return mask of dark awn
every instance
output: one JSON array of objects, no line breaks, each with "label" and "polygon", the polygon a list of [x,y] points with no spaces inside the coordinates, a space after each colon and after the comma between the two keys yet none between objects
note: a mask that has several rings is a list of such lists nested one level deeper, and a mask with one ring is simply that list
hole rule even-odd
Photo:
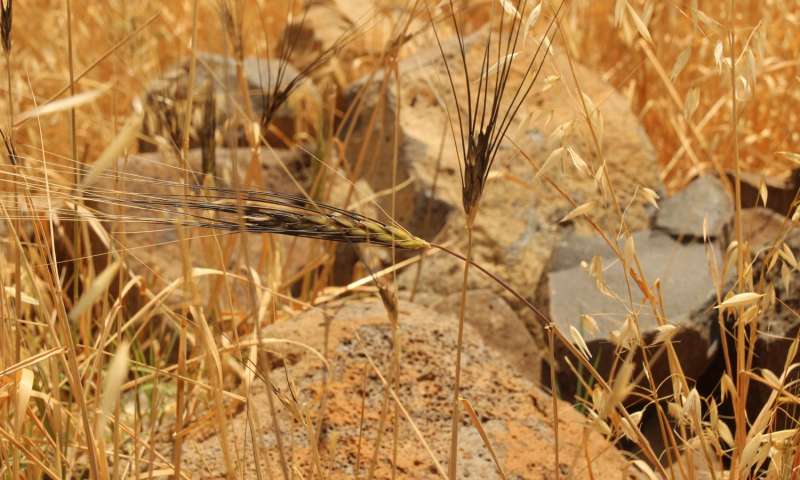
[{"label": "dark awn", "polygon": [[[469,222],[473,223],[479,201],[492,166],[505,135],[524,102],[531,92],[543,67],[550,35],[564,2],[560,4],[530,60],[527,64],[516,89],[510,93],[509,84],[520,44],[527,33],[523,31],[523,18],[530,14],[527,0],[520,1],[516,14],[501,13],[497,35],[490,29],[483,49],[477,88],[472,87],[473,78],[467,59],[468,55],[463,30],[458,21],[455,6],[450,0],[451,17],[458,41],[460,63],[466,85],[466,112],[460,103],[451,67],[434,24],[434,33],[442,56],[455,103],[458,122],[458,136],[456,140],[456,149],[461,161],[460,172],[462,187],[462,203]],[[508,15],[512,18],[509,25]]]}]

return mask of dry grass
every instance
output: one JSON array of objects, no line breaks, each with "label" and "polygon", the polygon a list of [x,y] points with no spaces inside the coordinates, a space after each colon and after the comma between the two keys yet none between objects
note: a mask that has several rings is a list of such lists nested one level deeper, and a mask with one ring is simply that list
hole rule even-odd
[{"label": "dry grass", "polygon": [[[294,251],[270,234],[262,244],[260,261],[248,258],[245,231],[386,247],[393,266],[375,274],[393,331],[394,350],[388,375],[366,357],[385,388],[373,458],[357,459],[369,479],[374,475],[380,443],[391,441],[397,456],[399,421],[411,424],[422,448],[434,456],[396,393],[403,363],[397,301],[390,278],[409,261],[398,262],[395,250],[440,248],[465,262],[460,314],[463,327],[471,252],[472,227],[495,154],[504,142],[515,115],[539,74],[541,55],[522,66],[522,85],[510,87],[517,43],[487,45],[482,65],[458,65],[476,89],[465,99],[446,100],[462,165],[463,204],[467,228],[466,256],[418,238],[395,222],[395,204],[377,220],[349,208],[360,171],[337,163],[347,145],[339,140],[335,128],[358,111],[335,111],[336,95],[326,96],[297,123],[296,138],[281,137],[271,120],[302,86],[279,69],[262,116],[257,119],[248,101],[236,109],[250,151],[249,172],[256,170],[267,133],[274,133],[297,149],[312,150],[317,166],[310,180],[295,179],[297,194],[263,193],[251,175],[227,188],[216,186],[213,106],[196,101],[194,80],[200,51],[222,53],[239,60],[251,55],[300,62],[299,72],[335,94],[355,79],[383,70],[382,90],[403,81],[397,62],[414,51],[406,47],[411,38],[443,39],[507,21],[495,41],[520,34],[535,7],[550,20],[561,2],[477,2],[467,6],[391,1],[350,5],[343,31],[326,45],[305,44],[304,5],[298,1],[33,1],[13,4],[4,0],[0,24],[8,74],[6,102],[0,110],[7,152],[2,175],[4,237],[0,276],[0,477],[23,478],[182,476],[180,449],[169,459],[159,448],[166,439],[179,447],[188,431],[204,424],[218,428],[227,478],[239,477],[237,451],[226,436],[230,399],[248,404],[257,372],[271,365],[260,329],[349,290],[328,288],[337,250],[331,246],[299,272],[281,271],[282,260]],[[797,218],[789,218],[769,249],[753,253],[741,233],[741,201],[737,202],[735,243],[727,249],[716,278],[736,277],[734,285],[716,284],[719,324],[727,336],[721,387],[703,399],[685,376],[671,342],[657,280],[646,278],[604,161],[602,101],[580,94],[576,116],[585,122],[596,160],[588,165],[565,145],[574,165],[597,183],[597,199],[580,205],[544,170],[540,188],[554,188],[576,207],[567,218],[586,222],[608,244],[629,274],[629,289],[644,299],[663,329],[659,353],[669,357],[671,394],[660,397],[649,363],[653,357],[634,318],[623,327],[613,376],[600,378],[584,351],[582,333],[556,331],[547,318],[487,266],[474,264],[536,313],[553,344],[564,343],[586,373],[584,405],[592,427],[616,442],[626,437],[641,453],[635,464],[645,475],[672,478],[797,478],[800,459],[797,438],[796,340],[781,372],[753,371],[755,337],[776,307],[775,287],[792,279],[798,263],[784,242]],[[593,2],[565,1],[550,41],[571,66],[562,81],[583,92],[574,72],[575,61],[593,67],[624,94],[654,143],[667,187],[677,189],[701,172],[712,171],[732,180],[730,190],[738,201],[744,172],[783,178],[800,162],[800,40],[797,7],[791,2],[721,2],[705,5],[628,0]],[[150,82],[179,60],[191,60],[187,94],[159,148],[183,181],[165,182],[120,172],[116,160],[131,155],[142,116],[134,101]],[[137,224],[176,232],[183,274],[156,291],[140,281],[136,251],[127,248],[128,229]],[[458,369],[453,396],[453,433],[448,475],[454,479],[462,404],[504,477],[488,435],[460,390]],[[655,408],[665,451],[656,451],[638,425],[643,411],[627,411],[624,400],[634,394]],[[201,114],[204,168],[195,172],[187,166],[194,110]],[[295,475],[278,433],[278,463],[260,471],[264,459],[254,458],[259,477]],[[277,425],[275,402],[292,403],[267,387],[270,418],[246,417],[252,433]],[[592,221],[594,204],[614,207],[620,228],[609,230]],[[755,416],[745,408],[753,388],[762,383],[774,392]],[[326,453],[313,448],[305,478],[326,477]],[[309,439],[319,440],[323,426],[296,406],[295,412]],[[374,264],[369,247],[358,251],[368,276],[352,285],[369,284]],[[235,86],[224,96],[249,96],[240,63]],[[394,131],[392,169],[392,199],[397,189],[398,134]],[[175,194],[137,193],[137,187],[158,183]],[[206,299],[195,285],[205,277],[218,277]],[[645,380],[634,378],[634,354],[641,352]],[[329,196],[335,184],[345,184],[346,198]],[[718,412],[722,403],[732,404],[730,422]],[[181,302],[168,306],[163,299],[181,290]],[[234,291],[232,281],[244,279],[248,292]],[[141,298],[133,312],[126,303],[134,292]],[[298,28],[281,37],[290,16]],[[394,425],[392,440],[381,437],[388,423]],[[237,241],[244,242],[243,255],[233,253]],[[286,278],[301,279],[299,293]],[[214,267],[195,267],[209,257]],[[624,301],[635,311],[633,293]],[[435,457],[436,474],[446,473]]]}]

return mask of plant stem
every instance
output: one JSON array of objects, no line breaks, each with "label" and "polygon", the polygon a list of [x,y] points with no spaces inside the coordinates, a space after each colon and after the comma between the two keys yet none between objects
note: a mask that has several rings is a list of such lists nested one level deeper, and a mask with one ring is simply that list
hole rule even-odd
[{"label": "plant stem", "polygon": [[[555,362],[555,356],[554,325],[550,325],[547,329],[548,340],[549,344],[550,366],[551,396],[552,400],[553,416],[554,448],[554,462],[555,460],[554,471],[555,479],[559,480],[560,476],[559,443],[559,426],[558,401],[556,377]],[[590,468],[591,462],[587,461],[587,467]]]},{"label": "plant stem", "polygon": [[463,345],[463,340],[464,322],[466,307],[466,296],[470,266],[472,262],[472,237],[473,231],[471,220],[467,225],[467,260],[464,264],[464,271],[459,314],[459,324],[457,342],[453,396],[452,427],[450,451],[448,467],[448,475],[451,480],[455,480],[457,473],[457,462],[458,440],[460,421],[460,393],[461,371],[461,360]]}]

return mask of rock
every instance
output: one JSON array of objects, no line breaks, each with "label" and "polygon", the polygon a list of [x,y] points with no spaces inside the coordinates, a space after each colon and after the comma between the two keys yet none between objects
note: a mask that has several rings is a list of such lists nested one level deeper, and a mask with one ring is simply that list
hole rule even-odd
[{"label": "rock", "polygon": [[[203,131],[203,112],[210,98],[214,99],[216,142],[230,146],[247,146],[247,140],[241,125],[243,98],[240,91],[234,59],[212,53],[199,53],[197,57],[190,146],[199,148]],[[148,85],[143,99],[145,114],[143,133],[146,139],[141,141],[139,146],[140,152],[148,152],[156,149],[161,138],[169,144],[181,145],[183,118],[188,91],[190,61],[186,60],[170,69],[160,78]],[[284,86],[301,74],[293,66],[273,59],[246,58],[242,64],[255,121],[260,122],[270,96],[277,82]],[[296,126],[304,124],[300,114],[313,114],[313,109],[310,104],[319,104],[319,94],[308,79],[303,79],[303,88],[292,93],[289,99],[274,113],[269,130],[262,125],[262,133],[270,144],[284,147],[298,132]],[[309,100],[301,108],[300,100]],[[278,73],[283,67],[283,72],[279,79]],[[312,118],[307,124],[315,124]]]},{"label": "rock", "polygon": [[[398,182],[408,178],[411,183],[397,194],[397,210],[401,222],[411,231],[464,252],[466,241],[458,160],[447,116],[439,101],[447,100],[451,113],[455,111],[446,74],[439,49],[435,47],[411,55],[400,63],[401,86],[399,92],[392,79],[382,88],[383,75],[376,75],[369,87],[364,79],[350,87],[353,93],[364,87],[365,94],[359,119],[350,120],[356,127],[346,140],[345,157],[355,166],[368,137],[371,143],[365,149],[371,153],[363,156],[363,171],[379,172],[380,178],[365,176],[376,192],[386,188],[386,176],[390,174],[394,148],[394,131],[399,132]],[[478,212],[474,233],[474,259],[508,281],[517,290],[532,299],[560,230],[556,223],[575,207],[548,184],[534,179],[536,170],[531,164],[541,165],[554,149],[561,145],[549,136],[561,124],[572,120],[575,126],[563,143],[573,146],[588,163],[598,164],[580,108],[567,99],[575,98],[568,66],[556,57],[552,65],[565,77],[545,92],[532,94],[524,104],[509,132],[530,163],[507,141],[499,151]],[[649,225],[649,211],[640,195],[633,199],[636,188],[642,185],[662,191],[654,150],[626,100],[595,73],[580,65],[575,66],[583,92],[596,100],[606,123],[602,145],[608,172],[622,204],[628,206],[626,219],[633,230]],[[435,255],[425,260],[420,282],[432,293],[445,298],[461,290],[462,263],[446,255]],[[579,203],[597,198],[594,179],[570,173],[561,176],[555,167],[552,178]],[[598,204],[595,220],[603,226],[616,230],[620,221],[613,209]],[[487,33],[483,30],[466,37],[470,63],[481,64],[481,49],[468,47],[482,44]],[[501,293],[499,286],[476,273],[470,277],[470,289],[489,288]],[[456,44],[452,39],[442,43],[452,65],[457,65]],[[411,269],[398,279],[403,288],[410,289],[417,273]],[[465,98],[465,81],[457,75],[454,79],[458,97]],[[519,301],[503,294],[517,312],[523,310]],[[528,52],[522,51],[518,60],[522,65]],[[400,123],[395,130],[394,120],[399,115]],[[373,114],[376,119],[371,125],[368,120]],[[351,92],[347,99],[358,97]],[[386,209],[388,196],[382,205]]]},{"label": "rock", "polygon": [[[306,421],[317,422],[325,377],[322,361],[309,349],[329,353],[324,425],[317,445],[326,478],[337,479],[364,475],[373,451],[382,402],[382,387],[372,370],[365,379],[365,350],[386,375],[391,355],[391,331],[384,308],[378,301],[348,301],[268,326],[264,333],[271,341],[269,348],[274,359],[270,380],[283,401],[275,403],[290,469],[309,473],[311,458],[308,431],[289,410],[304,413]],[[552,478],[554,439],[550,397],[514,372],[510,365],[487,345],[471,325],[465,325],[463,396],[471,402],[509,478]],[[413,304],[400,304],[400,331],[403,353],[398,396],[445,471],[450,438],[451,384],[457,323],[455,317],[442,315]],[[562,476],[573,478],[593,478],[587,471],[584,458],[592,458],[593,473],[625,471],[627,460],[598,434],[583,429],[587,421],[568,404],[559,402],[559,439]],[[183,468],[188,476],[218,479],[225,474],[218,435],[214,433],[201,439],[191,432],[184,445]],[[436,467],[405,419],[401,419],[398,440],[397,478],[438,478]],[[459,478],[494,478],[498,475],[479,435],[465,415],[461,428]],[[277,445],[264,387],[256,386],[250,407],[263,424],[257,434],[262,458],[268,455],[273,479],[278,474]],[[235,445],[244,470],[241,478],[256,478],[245,410],[229,418],[231,447]],[[392,452],[391,421],[387,421],[375,478],[390,478]],[[364,407],[363,429],[359,427],[362,403]],[[360,441],[360,471],[355,471]],[[283,342],[301,342],[305,347]],[[316,422],[308,425],[313,432]]]},{"label": "rock", "polygon": [[[771,370],[778,378],[784,373],[791,345],[800,334],[800,318],[797,313],[800,309],[800,295],[797,284],[797,272],[780,258],[771,270],[767,271],[767,261],[771,256],[772,248],[778,240],[784,238],[783,243],[796,256],[800,256],[800,232],[796,228],[789,230],[791,224],[784,225],[780,215],[768,216],[770,228],[763,223],[767,212],[759,210],[747,213],[743,212],[743,231],[752,231],[754,226],[746,223],[756,217],[763,230],[765,243],[759,252],[753,244],[756,257],[753,265],[754,279],[756,283],[756,291],[767,291],[774,289],[775,302],[769,305],[762,304],[763,309],[758,318],[758,335],[754,347],[753,361],[751,371],[760,372],[764,369]],[[773,391],[770,387],[759,382],[751,382],[747,397],[748,414],[752,419],[757,416]],[[794,414],[791,408],[776,413],[774,423],[777,429],[787,428],[794,423]],[[787,377],[785,385],[795,385],[789,390],[796,395],[800,372],[795,368]],[[735,332],[735,318],[727,318],[728,331]],[[729,351],[736,351],[735,339],[729,337]],[[797,357],[789,363],[798,362]]]},{"label": "rock", "polygon": [[[752,173],[742,172],[740,176],[741,182],[741,201],[742,207],[754,207],[758,205],[763,205],[760,190],[762,183],[767,187],[767,200],[766,207],[780,215],[786,215],[792,213],[791,208],[800,184],[800,169],[794,169],[781,176],[774,176]],[[735,172],[727,171],[727,176],[732,186],[736,178]]]},{"label": "rock", "polygon": [[[588,235],[580,233],[575,228],[564,233],[555,246],[549,260],[548,269],[549,272],[555,272],[572,268],[578,266],[583,262],[589,262],[595,256],[600,256],[604,258],[610,258],[614,255],[610,248],[603,239],[596,235]],[[649,232],[639,232],[633,235],[636,243],[649,236]]]},{"label": "rock", "polygon": [[[595,243],[590,241],[591,249],[582,257],[575,257],[578,247],[561,246],[560,250],[570,253],[570,261],[582,260],[589,264],[593,255],[603,258],[603,275],[606,294],[600,291],[596,282],[584,266],[578,265],[562,270],[550,272],[547,276],[547,312],[561,332],[569,332],[571,326],[581,332],[592,354],[592,362],[607,379],[616,355],[615,332],[622,331],[626,317],[633,313],[644,341],[649,344],[654,340],[658,323],[651,309],[635,284],[630,286],[633,297],[633,311],[628,302],[628,285],[619,261],[611,253],[611,249],[593,251]],[[708,314],[714,295],[714,287],[708,265],[706,245],[698,243],[682,244],[660,232],[641,232],[633,236],[639,260],[650,286],[656,278],[660,280],[662,305],[667,321],[679,328],[672,340],[686,377],[695,380],[702,375],[710,363],[716,347]],[[578,382],[564,359],[567,354],[565,349],[557,347],[556,358],[559,373],[558,386],[560,394],[566,398],[572,398],[577,392]],[[649,356],[655,381],[659,385],[670,373],[665,355],[653,355],[654,349]],[[581,315],[591,315],[597,323],[598,332],[593,336],[582,326]],[[549,384],[549,368],[543,368],[543,381]],[[717,247],[711,243],[711,248],[719,263],[720,254]],[[573,234],[571,241],[582,246],[582,238]],[[577,365],[576,359],[572,359],[572,364]]]},{"label": "rock", "polygon": [[[533,382],[538,378],[539,363],[541,359],[541,353],[534,340],[527,330],[525,324],[502,297],[488,289],[467,291],[467,308],[465,312],[465,322],[477,331],[487,346],[500,353],[507,363],[511,365],[518,374]],[[450,296],[433,306],[437,312],[458,317],[461,301],[461,294],[457,293]]]},{"label": "rock", "polygon": [[656,218],[655,226],[668,232],[676,237],[685,237],[704,238],[703,225],[707,218],[707,237],[718,238],[722,233],[724,228],[733,218],[734,208],[731,200],[718,178],[706,174],[696,179],[685,189],[673,196],[661,202],[660,209]]},{"label": "rock", "polygon": [[[743,236],[744,240],[749,244],[752,250],[756,251],[766,247],[770,247],[777,239],[781,238],[786,226],[786,217],[780,215],[769,209],[760,207],[752,208],[742,209],[741,213]],[[735,240],[735,233],[732,223],[729,227],[728,237],[730,241]]]}]

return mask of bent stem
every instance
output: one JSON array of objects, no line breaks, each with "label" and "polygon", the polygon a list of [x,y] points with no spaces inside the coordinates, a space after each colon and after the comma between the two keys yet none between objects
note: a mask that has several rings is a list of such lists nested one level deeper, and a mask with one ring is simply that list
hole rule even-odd
[{"label": "bent stem", "polygon": [[460,422],[460,393],[461,371],[461,360],[463,345],[463,340],[464,322],[466,307],[466,296],[470,266],[472,262],[472,242],[473,224],[472,219],[469,219],[466,227],[467,235],[467,247],[466,260],[464,263],[464,270],[459,313],[459,322],[456,353],[456,358],[454,380],[453,399],[451,441],[448,468],[448,475],[451,480],[455,480],[457,473],[457,461],[458,441]]}]

